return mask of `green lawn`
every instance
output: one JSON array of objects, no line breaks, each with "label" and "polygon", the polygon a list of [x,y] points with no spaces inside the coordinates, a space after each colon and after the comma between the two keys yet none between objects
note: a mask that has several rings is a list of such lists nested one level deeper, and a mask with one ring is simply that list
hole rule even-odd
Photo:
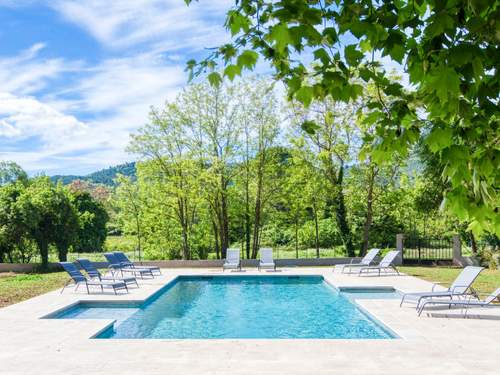
[{"label": "green lawn", "polygon": [[62,287],[68,278],[67,274],[64,272],[53,272],[55,273],[29,274],[0,273],[0,307],[16,303],[33,297],[47,292]]},{"label": "green lawn", "polygon": [[[414,276],[433,282],[438,282],[443,283],[444,286],[449,286],[454,280],[461,270],[461,268],[447,267],[417,267],[403,266],[398,268],[399,270],[407,274]],[[474,288],[480,293],[488,293],[493,292],[496,288],[500,287],[500,270],[491,270],[487,269],[482,271],[482,272],[473,284]]]}]

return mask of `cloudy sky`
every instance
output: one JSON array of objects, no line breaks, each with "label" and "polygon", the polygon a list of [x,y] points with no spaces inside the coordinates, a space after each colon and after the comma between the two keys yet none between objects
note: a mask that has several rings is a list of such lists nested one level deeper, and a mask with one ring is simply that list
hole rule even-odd
[{"label": "cloudy sky", "polygon": [[150,106],[157,106],[172,98],[187,81],[184,65],[188,59],[205,57],[207,47],[217,46],[229,39],[223,27],[225,11],[230,7],[231,0],[203,0],[187,7],[183,0],[127,0],[113,1],[89,0],[0,0],[0,123],[0,160],[14,160],[31,173],[62,174],[84,174],[134,158],[123,150],[129,141],[129,133],[145,123]]}]

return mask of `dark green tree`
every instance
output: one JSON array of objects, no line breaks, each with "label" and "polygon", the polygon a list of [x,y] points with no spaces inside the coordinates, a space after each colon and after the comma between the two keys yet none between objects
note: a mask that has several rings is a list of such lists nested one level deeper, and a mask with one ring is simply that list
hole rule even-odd
[{"label": "dark green tree", "polygon": [[69,246],[74,244],[78,227],[78,222],[75,211],[62,185],[55,186],[48,177],[42,176],[32,180],[24,192],[19,198],[20,204],[25,205],[29,205],[33,208],[31,213],[37,220],[35,224],[29,228],[30,235],[36,243],[40,252],[42,263],[42,267],[47,267],[48,263],[49,245],[53,243],[57,247],[60,261],[66,260],[66,256]]},{"label": "dark green tree", "polygon": [[103,205],[95,200],[88,192],[76,191],[70,194],[70,198],[78,217],[79,229],[76,235],[77,239],[73,249],[78,252],[98,252],[102,250],[107,234],[106,225],[109,219],[109,215]]}]

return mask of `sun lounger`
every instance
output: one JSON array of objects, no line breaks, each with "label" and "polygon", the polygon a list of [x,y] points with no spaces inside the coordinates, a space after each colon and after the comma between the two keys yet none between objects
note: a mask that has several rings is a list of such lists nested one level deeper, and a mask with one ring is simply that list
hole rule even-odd
[{"label": "sun lounger", "polygon": [[443,300],[437,300],[430,298],[425,298],[420,304],[420,306],[417,311],[419,316],[420,316],[425,307],[429,305],[438,305],[459,306],[465,308],[465,312],[464,316],[467,318],[468,308],[473,307],[483,307],[494,306],[493,303],[500,295],[500,287],[494,291],[494,292],[490,294],[483,300],[475,299],[474,295],[471,294],[467,299],[463,300],[451,300],[447,301]]},{"label": "sun lounger", "polygon": [[161,275],[161,271],[159,267],[157,266],[147,266],[141,265],[137,267],[129,259],[123,252],[114,252],[114,254],[117,260],[123,265],[127,267],[135,268],[139,268],[150,269],[152,273],[153,273],[157,272],[160,276]]},{"label": "sun lounger", "polygon": [[348,271],[347,273],[352,273],[352,268],[356,269],[360,267],[364,267],[372,265],[372,264],[379,253],[381,249],[374,248],[370,250],[369,250],[365,256],[363,257],[359,263],[354,263],[354,260],[351,260],[351,262],[346,264],[342,264],[336,265],[335,269],[336,268],[338,267],[342,269],[342,273],[346,273],[346,270]]},{"label": "sun lounger", "polygon": [[241,271],[240,249],[227,249],[226,253],[226,257],[225,261],[223,265],[223,272],[227,269],[236,269],[240,271]]},{"label": "sun lounger", "polygon": [[73,281],[75,285],[75,290],[77,290],[80,285],[84,284],[86,287],[87,293],[91,293],[90,292],[89,286],[96,286],[100,287],[102,293],[104,290],[104,288],[112,288],[115,294],[117,294],[117,290],[125,289],[128,293],[127,285],[122,281],[104,281],[88,279],[79,271],[75,264],[68,262],[61,262],[59,263],[70,276],[71,278],[65,285],[61,291],[61,294],[67,286]]},{"label": "sun lounger", "polygon": [[261,248],[260,251],[260,258],[258,266],[258,270],[265,269],[271,269],[276,270],[276,264],[274,261],[272,248]]},{"label": "sun lounger", "polygon": [[114,272],[118,273],[123,276],[125,273],[130,274],[144,278],[144,276],[148,276],[155,277],[150,269],[136,267],[132,268],[133,267],[127,267],[120,262],[113,253],[104,253],[104,255],[107,260],[109,264],[109,268]]},{"label": "sun lounger", "polygon": [[479,274],[484,268],[475,266],[466,266],[461,272],[449,288],[442,291],[435,290],[438,284],[434,284],[430,292],[408,293],[404,294],[401,300],[400,307],[406,302],[416,303],[418,309],[421,301],[426,298],[438,298],[438,297],[451,299],[456,296],[464,296],[471,287],[472,284]]},{"label": "sun lounger", "polygon": [[120,277],[114,277],[116,276],[109,277],[101,274],[97,268],[96,269],[90,260],[81,258],[77,259],[77,263],[82,267],[91,279],[97,279],[101,281],[122,281],[129,285],[134,284],[139,288],[136,278],[132,276]]},{"label": "sun lounger", "polygon": [[399,251],[390,251],[383,258],[378,265],[368,266],[360,268],[358,275],[360,276],[364,274],[369,274],[375,272],[380,276],[382,271],[386,272],[396,272],[399,276],[399,272],[393,264],[396,258],[399,254]]}]

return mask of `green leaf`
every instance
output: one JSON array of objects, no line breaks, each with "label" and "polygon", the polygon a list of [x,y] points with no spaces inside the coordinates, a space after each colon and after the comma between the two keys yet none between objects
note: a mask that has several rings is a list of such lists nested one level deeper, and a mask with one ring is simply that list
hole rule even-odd
[{"label": "green leaf", "polygon": [[234,77],[241,74],[241,67],[240,67],[236,65],[230,65],[226,67],[224,71],[224,75],[229,78],[229,80],[233,81]]},{"label": "green leaf", "polygon": [[228,15],[226,24],[229,28],[231,32],[232,37],[233,36],[237,34],[242,30],[246,33],[249,29],[250,25],[250,21],[248,17],[246,17],[239,12],[234,10],[229,12],[228,11]]},{"label": "green leaf", "polygon": [[288,26],[284,23],[281,23],[274,26],[271,31],[269,36],[275,43],[275,47],[278,52],[284,52],[288,44],[292,43],[292,38],[289,32]]},{"label": "green leaf", "polygon": [[448,128],[434,128],[426,138],[426,142],[432,152],[437,152],[450,146],[453,142],[453,133],[452,129]]},{"label": "green leaf", "polygon": [[450,94],[453,98],[454,97],[458,96],[460,89],[460,82],[459,78],[457,74],[453,69],[445,67],[437,70],[430,80],[436,94],[443,104],[447,102]]},{"label": "green leaf", "polygon": [[321,127],[313,121],[309,120],[305,120],[301,125],[302,130],[311,135],[313,135],[317,132],[316,131]]},{"label": "green leaf", "polygon": [[313,88],[309,86],[303,86],[298,90],[296,91],[295,96],[297,100],[298,100],[307,107],[311,102],[313,98]]},{"label": "green leaf", "polygon": [[355,66],[359,64],[359,62],[363,57],[363,53],[359,51],[356,49],[356,45],[352,44],[354,45],[349,45],[345,47],[344,51],[344,55],[347,62],[350,66]]},{"label": "green leaf", "polygon": [[250,50],[245,50],[238,56],[237,60],[237,64],[240,68],[246,68],[250,70],[254,67],[257,61],[258,57],[258,56],[257,52]]},{"label": "green leaf", "polygon": [[222,79],[219,73],[215,72],[213,72],[208,75],[208,79],[210,84],[215,87],[219,87],[222,82]]}]

